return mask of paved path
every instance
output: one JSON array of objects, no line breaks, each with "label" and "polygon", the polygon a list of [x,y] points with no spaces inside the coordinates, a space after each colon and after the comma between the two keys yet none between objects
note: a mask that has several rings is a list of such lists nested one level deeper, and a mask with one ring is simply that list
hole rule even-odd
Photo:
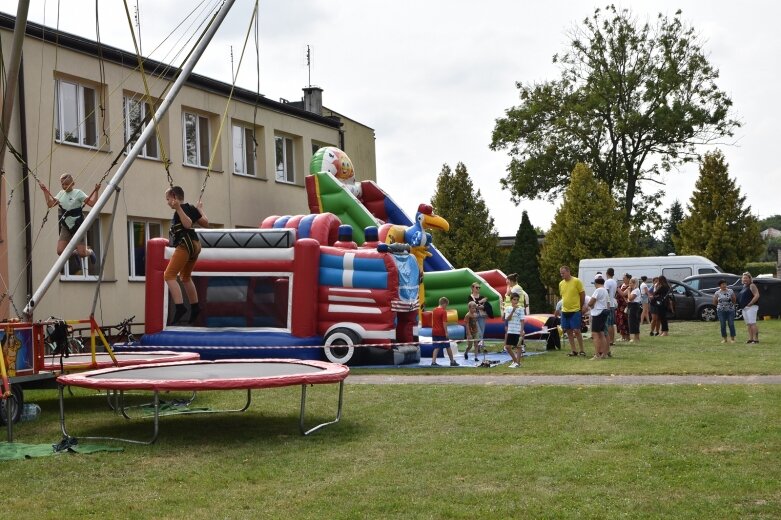
[{"label": "paved path", "polygon": [[523,386],[558,385],[592,386],[599,385],[709,385],[723,384],[744,385],[750,384],[781,385],[781,375],[747,375],[743,376],[709,375],[576,375],[448,375],[351,375],[345,380],[349,384],[439,384],[496,386],[500,385]]}]

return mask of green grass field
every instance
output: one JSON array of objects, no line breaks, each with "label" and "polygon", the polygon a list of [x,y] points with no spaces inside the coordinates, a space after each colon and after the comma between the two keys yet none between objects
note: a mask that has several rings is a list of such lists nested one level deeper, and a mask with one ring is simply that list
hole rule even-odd
[{"label": "green grass field", "polygon": [[[13,518],[314,518],[710,518],[781,518],[781,385],[650,385],[605,386],[351,385],[347,383],[343,421],[303,438],[297,431],[298,388],[254,391],[252,408],[246,413],[161,418],[161,438],[152,446],[124,445],[124,451],[0,462],[0,476],[5,484],[4,510]],[[485,369],[493,374],[560,374],[581,373],[650,374],[779,374],[780,322],[761,322],[760,346],[720,345],[717,324],[673,323],[670,338],[642,338],[641,345],[617,346],[614,360],[593,362],[565,357],[564,352],[528,357],[523,370]],[[74,434],[149,436],[151,420],[125,421],[108,411],[105,398],[80,388],[66,402],[69,430]],[[39,403],[44,411],[38,420],[16,425],[17,442],[56,444],[60,439],[55,390],[29,390],[25,400]],[[335,385],[311,388],[311,421],[330,418],[336,398]],[[217,409],[242,403],[243,392],[202,392],[195,404]],[[436,371],[466,378],[481,369],[440,369]],[[396,373],[426,374],[430,370],[400,369]]]}]

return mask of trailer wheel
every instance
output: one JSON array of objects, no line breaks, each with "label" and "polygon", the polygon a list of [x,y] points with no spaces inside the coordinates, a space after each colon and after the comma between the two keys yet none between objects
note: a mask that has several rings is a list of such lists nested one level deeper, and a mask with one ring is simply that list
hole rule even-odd
[{"label": "trailer wheel", "polygon": [[344,328],[338,328],[329,333],[325,340],[325,354],[327,359],[331,362],[335,363],[346,364],[353,358],[355,349],[354,345],[358,344],[360,339],[354,331]]},{"label": "trailer wheel", "polygon": [[24,401],[23,398],[23,391],[20,385],[16,384],[11,384],[11,393],[12,395],[5,399],[0,399],[0,425],[7,425],[8,412],[10,408],[12,422],[14,423],[18,422],[21,416]]}]

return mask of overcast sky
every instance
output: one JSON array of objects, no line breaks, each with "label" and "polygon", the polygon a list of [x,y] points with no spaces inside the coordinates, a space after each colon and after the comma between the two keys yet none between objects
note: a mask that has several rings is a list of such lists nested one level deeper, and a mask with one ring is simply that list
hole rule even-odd
[{"label": "overcast sky", "polygon": [[[495,120],[518,101],[516,82],[540,82],[560,77],[550,58],[567,47],[567,33],[605,3],[556,0],[539,1],[499,0],[396,0],[390,3],[361,0],[260,0],[260,92],[272,99],[300,100],[302,88],[309,83],[305,54],[307,44],[312,50],[311,83],[324,89],[324,104],[376,130],[378,183],[410,214],[419,203],[430,201],[441,166],[463,162],[488,205],[500,235],[514,235],[526,209],[533,225],[548,230],[558,205],[540,201],[524,201],[517,207],[499,184],[509,161],[507,154],[488,149]],[[718,85],[732,97],[736,115],[742,122],[734,145],[722,146],[731,171],[753,212],[761,218],[780,213],[778,188],[781,166],[777,153],[781,106],[778,99],[781,32],[777,28],[781,7],[775,2],[700,1],[636,0],[628,4],[639,20],[654,19],[659,12],[671,15],[680,7],[684,19],[699,31],[712,64],[720,70]],[[195,71],[227,82],[231,75],[230,46],[237,61],[255,2],[239,0]],[[152,58],[179,63],[162,49],[152,52],[197,3],[193,0],[139,0],[142,52]],[[101,40],[106,44],[132,50],[132,41],[121,0],[101,0]],[[94,1],[61,0],[59,29],[95,39]],[[666,207],[676,198],[686,206],[698,174],[694,165],[666,177]],[[29,20],[56,27],[57,1],[33,0]],[[256,86],[255,48],[251,43],[237,83],[253,91]],[[15,15],[17,2],[4,0],[0,9]],[[136,0],[127,0],[134,11]]]}]

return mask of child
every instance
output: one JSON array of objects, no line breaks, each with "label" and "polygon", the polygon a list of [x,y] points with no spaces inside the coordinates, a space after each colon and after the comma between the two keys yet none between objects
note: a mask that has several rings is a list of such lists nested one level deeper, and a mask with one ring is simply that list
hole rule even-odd
[{"label": "child", "polygon": [[482,338],[478,324],[478,316],[477,303],[471,300],[468,304],[468,311],[464,318],[464,325],[466,333],[467,345],[464,355],[464,359],[468,360],[469,351],[475,346],[475,362],[478,363],[479,342]]},{"label": "child", "polygon": [[449,346],[447,324],[447,307],[450,301],[445,297],[439,298],[439,306],[434,309],[432,315],[432,339],[434,346],[432,354],[432,359],[431,366],[436,367],[441,366],[437,363],[437,359],[440,348],[443,348],[450,360],[450,367],[460,366],[455,360]]},{"label": "child", "polygon": [[[75,186],[75,182],[71,174],[65,173],[60,176],[61,189],[56,196],[52,194],[43,182],[38,183],[44,193],[48,208],[60,205],[59,230],[59,237],[56,250],[58,255],[62,254],[84,220],[83,211],[84,206],[93,206],[97,201],[100,184],[96,184],[94,189],[89,196]],[[96,256],[92,249],[87,248],[84,235],[76,245],[76,253],[82,260],[89,257],[92,264],[96,263]]]},{"label": "child", "polygon": [[513,361],[508,368],[516,368],[520,367],[523,354],[523,350],[516,351],[523,334],[524,316],[523,308],[519,306],[520,294],[513,292],[510,297],[510,305],[504,309],[504,318],[507,323],[507,329],[504,348],[508,353]]},{"label": "child", "polygon": [[208,226],[208,220],[203,211],[202,202],[198,202],[197,207],[184,202],[184,193],[182,187],[174,186],[165,191],[166,204],[175,211],[172,220],[170,245],[175,248],[164,274],[164,279],[170,291],[175,308],[172,324],[177,324],[185,315],[186,309],[183,303],[183,295],[176,278],[179,274],[191,307],[190,323],[194,323],[200,311],[197,291],[191,277],[192,271],[201,250],[201,245],[197,235],[193,228],[197,224],[201,226]]}]

